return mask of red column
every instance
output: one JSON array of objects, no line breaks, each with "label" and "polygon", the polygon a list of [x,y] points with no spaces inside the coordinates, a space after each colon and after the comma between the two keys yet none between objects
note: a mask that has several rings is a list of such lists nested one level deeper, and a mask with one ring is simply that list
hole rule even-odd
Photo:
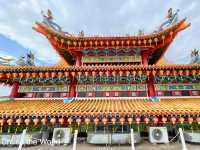
[{"label": "red column", "polygon": [[12,87],[10,95],[11,98],[16,98],[18,95],[19,83],[18,82],[14,82],[12,86]]},{"label": "red column", "polygon": [[141,53],[142,61],[143,66],[144,65],[148,65],[148,53],[144,51],[142,51]]},{"label": "red column", "polygon": [[69,97],[76,97],[76,86],[77,82],[75,81],[74,81],[70,84],[69,93]]},{"label": "red column", "polygon": [[148,80],[147,81],[148,95],[149,97],[154,96],[156,96],[156,93],[154,85],[153,76],[154,75],[150,74]]}]

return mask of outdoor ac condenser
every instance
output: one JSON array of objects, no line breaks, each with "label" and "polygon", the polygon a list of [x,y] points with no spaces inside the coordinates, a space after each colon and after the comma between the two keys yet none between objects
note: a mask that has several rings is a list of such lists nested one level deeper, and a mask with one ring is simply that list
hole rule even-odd
[{"label": "outdoor ac condenser", "polygon": [[152,143],[167,143],[169,142],[168,138],[168,134],[167,129],[166,127],[150,127],[149,130],[149,141]]},{"label": "outdoor ac condenser", "polygon": [[56,145],[63,144],[69,144],[71,141],[72,135],[70,129],[71,128],[54,128],[52,140],[52,144]]}]

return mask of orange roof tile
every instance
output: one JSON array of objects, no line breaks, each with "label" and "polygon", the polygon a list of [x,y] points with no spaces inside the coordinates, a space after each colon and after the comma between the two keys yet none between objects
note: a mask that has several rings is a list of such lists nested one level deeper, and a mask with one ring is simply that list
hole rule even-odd
[{"label": "orange roof tile", "polygon": [[126,99],[119,100],[106,99],[100,100],[93,98],[95,99],[81,100],[76,100],[70,103],[64,103],[63,100],[23,100],[16,100],[5,102],[0,103],[0,115],[13,116],[42,116],[96,116],[121,115],[123,116],[128,115],[169,115],[190,114],[194,114],[196,115],[200,113],[200,100],[193,98],[164,99],[159,102],[152,102],[146,99],[134,99],[130,100]]}]

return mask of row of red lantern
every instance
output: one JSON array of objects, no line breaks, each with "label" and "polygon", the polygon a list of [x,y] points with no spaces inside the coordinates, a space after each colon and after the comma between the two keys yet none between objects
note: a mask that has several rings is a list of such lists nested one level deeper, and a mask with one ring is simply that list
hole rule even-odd
[{"label": "row of red lantern", "polygon": [[0,73],[0,78],[7,77],[7,78],[14,77],[14,78],[17,77],[53,77],[60,76],[58,77],[64,76],[68,77],[69,76],[75,77],[76,75],[81,76],[81,75],[90,76],[88,75],[94,76],[98,75],[102,76],[104,75],[109,76],[113,75],[112,76],[120,75],[119,76],[127,75],[125,76],[134,75],[141,75],[143,74],[148,75],[152,72],[153,75],[187,75],[191,74],[194,75],[199,74],[200,76],[200,70],[165,70],[167,71],[161,70],[157,71],[159,70],[147,71],[149,70],[144,71],[140,70],[134,71],[117,71],[113,70],[115,71],[96,71],[74,72],[43,72],[35,73],[37,72],[29,73],[31,72],[23,73]]},{"label": "row of red lantern", "polygon": [[[145,45],[149,44],[150,45],[154,43],[157,45],[157,44],[159,41],[159,39],[161,39],[163,44],[165,37],[166,36],[162,35],[161,38],[157,37],[151,38],[149,36],[148,40],[147,38],[143,39],[132,39],[132,40],[127,37],[127,39],[123,40],[116,40],[112,39],[108,40],[93,40],[85,41],[87,40],[81,41],[71,41],[69,40],[65,42],[65,40],[64,39],[60,39],[56,36],[54,36],[48,35],[48,38],[50,38],[54,41],[51,42],[56,41],[53,43],[61,46],[66,43],[68,45],[66,46],[81,47],[85,47],[104,46],[113,46],[130,46],[143,45],[141,44]],[[172,33],[173,35],[173,32],[169,32]],[[60,43],[57,42],[60,41]]]},{"label": "row of red lantern", "polygon": [[[108,119],[109,118],[104,118],[100,119],[96,118],[92,120],[88,118],[83,119],[79,118],[75,119],[69,118],[68,119],[62,118],[56,119],[58,118],[52,118],[49,120],[51,124],[59,123],[62,125],[67,122],[70,124],[75,121],[79,126],[81,123],[85,123],[88,124],[93,121],[95,124],[96,125],[101,121],[104,125],[110,122],[113,124],[117,123],[118,122],[122,124],[126,123],[127,122],[129,124],[135,123],[136,124],[145,123],[147,124],[151,122],[156,124],[159,123],[165,123],[170,122],[173,124],[177,123],[175,122],[182,123],[186,122],[190,124],[191,124],[194,122],[200,124],[200,117],[199,117],[195,119],[191,117],[189,117],[186,119],[182,117],[178,118],[174,117],[168,118],[164,117],[160,118],[156,117],[150,118],[146,117],[142,119],[143,118],[138,117],[134,119],[132,118],[128,118],[126,119],[122,117],[123,118],[118,119],[114,118]],[[32,119],[26,118],[28,119],[20,119],[22,118],[16,119],[15,120],[11,118],[9,119],[0,119],[0,125],[2,126],[6,123],[9,125],[11,125],[15,123],[18,125],[25,123],[26,125],[30,125],[28,124],[32,123],[35,125],[38,125],[40,122],[42,125],[46,125],[48,121],[48,119],[46,118],[41,119],[37,118]]]}]

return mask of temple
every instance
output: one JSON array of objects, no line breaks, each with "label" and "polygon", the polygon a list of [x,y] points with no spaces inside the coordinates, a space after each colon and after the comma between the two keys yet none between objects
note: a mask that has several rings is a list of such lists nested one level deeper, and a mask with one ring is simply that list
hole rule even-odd
[{"label": "temple", "polygon": [[[136,126],[158,124],[162,126],[187,123],[191,125],[200,123],[200,103],[199,99],[200,93],[200,65],[196,64],[180,65],[169,64],[159,65],[158,63],[168,49],[169,45],[173,42],[178,33],[190,26],[186,19],[187,18],[174,20],[175,15],[169,16],[169,20],[165,23],[161,25],[159,30],[149,34],[141,33],[135,36],[122,36],[118,37],[106,36],[86,36],[83,31],[78,35],[72,35],[63,31],[53,20],[52,13],[47,16],[43,14],[44,20],[35,24],[32,28],[45,37],[60,56],[66,65],[48,66],[0,66],[0,80],[2,83],[12,85],[12,89],[9,97],[5,101],[0,103],[0,118],[1,132],[3,132],[11,126],[25,125],[40,126],[65,126],[73,128],[79,128],[92,131],[99,126],[118,125],[129,126],[132,128]],[[85,125],[90,127],[85,128]]]}]

